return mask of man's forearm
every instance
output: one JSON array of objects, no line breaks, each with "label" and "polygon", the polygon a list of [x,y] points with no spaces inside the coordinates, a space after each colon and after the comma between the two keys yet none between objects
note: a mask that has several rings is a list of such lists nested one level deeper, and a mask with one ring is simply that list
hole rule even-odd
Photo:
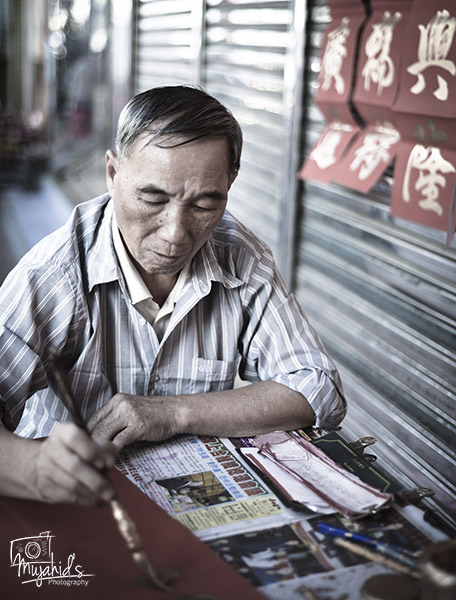
[{"label": "man's forearm", "polygon": [[31,479],[31,472],[30,468],[33,463],[33,457],[38,450],[37,446],[40,442],[19,437],[9,431],[0,423],[0,454],[2,458],[0,462],[0,494],[4,495],[30,499],[34,497],[34,485]]},{"label": "man's forearm", "polygon": [[170,396],[139,396],[118,393],[106,404],[94,414],[88,424],[88,428],[97,440],[111,440],[119,449],[135,441],[161,441],[181,433],[227,437],[249,436],[280,429],[291,430],[314,424],[315,415],[307,401],[301,394],[281,384],[269,381],[256,383],[236,389],[224,391]]},{"label": "man's forearm", "polygon": [[311,425],[315,422],[315,414],[305,398],[298,392],[276,382],[267,381],[254,383],[237,389],[201,394],[180,396],[177,427],[179,433],[191,433],[203,435],[213,435],[223,437],[235,437],[255,435],[279,429],[292,430]]}]

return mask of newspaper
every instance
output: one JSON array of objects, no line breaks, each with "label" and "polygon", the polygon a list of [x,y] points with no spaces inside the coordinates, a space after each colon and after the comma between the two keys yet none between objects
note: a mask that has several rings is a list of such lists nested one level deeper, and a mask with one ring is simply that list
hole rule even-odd
[{"label": "newspaper", "polygon": [[320,531],[317,524],[324,522],[335,527],[350,529],[377,539],[382,542],[406,547],[413,553],[429,544],[429,540],[397,510],[392,510],[357,521],[351,521],[339,514],[331,515],[316,515],[287,524],[254,532],[241,533],[207,541],[208,546],[265,595],[273,600],[295,600],[313,596],[305,594],[307,589],[322,600],[357,600],[362,597],[360,590],[364,581],[377,572],[392,572],[387,567],[370,562],[365,558],[334,544],[333,539]]},{"label": "newspaper", "polygon": [[239,456],[229,440],[212,437],[200,437],[192,435],[182,435],[165,442],[157,443],[135,443],[120,452],[116,465],[118,469],[167,512],[203,539],[209,539],[224,535],[237,533],[278,524],[289,520],[287,512],[276,497]]},{"label": "newspaper", "polygon": [[[229,439],[183,435],[165,442],[132,444],[120,453],[116,467],[174,518],[190,529],[214,551],[267,597],[272,599],[291,600],[306,596],[307,591],[318,593],[318,598],[329,600],[348,597],[358,600],[362,583],[369,575],[385,570],[336,545],[318,529],[318,524],[322,521],[335,527],[349,528],[384,542],[406,546],[414,552],[430,541],[404,516],[395,509],[352,522],[341,514],[302,513],[285,506],[246,462]],[[351,589],[356,579],[355,589]]]},{"label": "newspaper", "polygon": [[366,596],[362,592],[363,583],[369,578],[380,574],[391,573],[386,567],[373,563],[365,563],[346,568],[342,568],[323,573],[318,573],[294,579],[290,581],[285,581],[268,585],[260,589],[270,600],[302,600],[306,598],[318,598],[318,600],[351,600],[365,600]]}]

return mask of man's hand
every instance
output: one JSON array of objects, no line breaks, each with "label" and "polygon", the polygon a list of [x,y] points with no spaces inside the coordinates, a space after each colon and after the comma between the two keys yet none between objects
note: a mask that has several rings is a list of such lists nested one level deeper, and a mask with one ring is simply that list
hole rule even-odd
[{"label": "man's hand", "polygon": [[61,423],[56,425],[49,437],[43,440],[34,440],[20,437],[7,430],[0,424],[0,454],[3,458],[0,462],[0,494],[22,498],[45,501],[51,503],[64,502],[78,504],[84,506],[96,506],[114,497],[114,491],[111,483],[103,472],[113,466],[117,450],[111,442],[99,443],[92,439],[82,430],[73,423]]},{"label": "man's hand", "polygon": [[89,438],[85,432],[72,423],[60,423],[55,427],[50,436],[38,445],[33,472],[34,479],[33,484],[39,498],[47,502],[68,502],[86,506],[95,506],[113,498],[114,492],[112,485],[102,472],[113,466],[116,453],[115,447],[107,441],[101,444]]},{"label": "man's hand", "polygon": [[115,394],[110,401],[95,413],[88,423],[88,428],[94,438],[98,440],[110,440],[119,449],[135,441],[160,441],[171,437],[178,432],[177,424],[176,397],[146,397],[123,394]]}]

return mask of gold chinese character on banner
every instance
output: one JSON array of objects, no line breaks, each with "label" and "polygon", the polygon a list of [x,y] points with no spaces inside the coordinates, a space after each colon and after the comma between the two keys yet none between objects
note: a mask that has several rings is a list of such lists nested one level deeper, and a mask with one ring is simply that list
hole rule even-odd
[{"label": "gold chinese character on banner", "polygon": [[380,21],[371,25],[373,30],[367,38],[365,44],[365,51],[367,58],[362,70],[362,75],[364,79],[364,90],[369,92],[371,83],[377,85],[377,95],[381,95],[383,89],[392,85],[394,81],[395,71],[394,63],[390,55],[391,45],[393,38],[393,32],[395,27],[402,17],[401,13],[397,12],[392,16],[389,11],[385,11]]},{"label": "gold chinese character on banner", "polygon": [[359,172],[358,176],[360,180],[364,180],[368,178],[380,163],[389,164],[391,160],[391,147],[399,142],[400,138],[399,132],[393,129],[380,128],[370,133],[366,134],[363,145],[355,151],[355,157],[349,167],[351,171],[356,171],[359,167]]},{"label": "gold chinese character on banner", "polygon": [[445,174],[456,172],[455,167],[449,162],[443,158],[439,148],[433,147],[425,147],[421,145],[415,145],[410,154],[405,171],[402,190],[402,197],[405,202],[410,202],[411,197],[410,190],[410,182],[413,170],[415,169],[419,172],[413,189],[422,194],[423,199],[418,202],[419,207],[426,211],[432,211],[441,216],[443,212],[443,208],[438,201],[440,192],[439,185],[442,189],[447,185]]},{"label": "gold chinese character on banner", "polygon": [[341,73],[344,59],[347,55],[346,41],[350,33],[350,29],[349,25],[350,21],[348,17],[344,17],[339,26],[328,34],[327,42],[321,65],[322,89],[326,91],[331,87],[333,80],[336,91],[340,95],[344,93],[345,89],[345,84]]},{"label": "gold chinese character on banner", "polygon": [[[417,95],[423,92],[426,87],[426,83],[423,72],[430,67],[438,67],[446,71],[453,76],[456,74],[456,64],[447,58],[452,45],[455,33],[456,25],[456,18],[450,16],[450,13],[445,9],[436,12],[435,16],[430,20],[426,26],[419,24],[420,38],[418,49],[418,61],[410,65],[407,70],[411,75],[415,75],[418,79],[410,90],[412,93]],[[437,75],[438,88],[433,91],[433,95],[439,100],[444,101],[448,100],[448,83],[441,75]]]}]

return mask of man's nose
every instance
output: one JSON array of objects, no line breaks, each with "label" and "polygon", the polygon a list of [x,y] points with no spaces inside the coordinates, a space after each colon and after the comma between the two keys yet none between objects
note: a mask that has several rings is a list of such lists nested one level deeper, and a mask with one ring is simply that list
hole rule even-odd
[{"label": "man's nose", "polygon": [[171,208],[173,207],[167,207],[167,209],[162,216],[160,231],[160,235],[163,240],[175,245],[179,245],[186,244],[189,238],[188,225],[188,215],[186,209],[182,207]]}]

